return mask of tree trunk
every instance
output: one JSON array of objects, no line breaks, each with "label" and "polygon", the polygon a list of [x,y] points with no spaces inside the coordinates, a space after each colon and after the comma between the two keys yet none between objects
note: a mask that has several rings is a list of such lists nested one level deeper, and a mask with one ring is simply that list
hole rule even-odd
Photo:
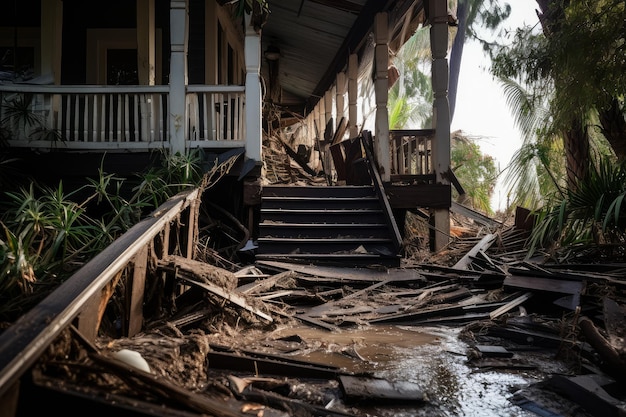
[{"label": "tree trunk", "polygon": [[[567,184],[569,190],[576,190],[579,182],[584,178],[588,170],[589,162],[589,139],[586,125],[584,124],[582,114],[574,114],[570,121],[569,126],[562,131],[566,158]],[[544,35],[549,39],[551,34],[559,30],[559,23],[564,17],[565,8],[568,2],[558,2],[555,0],[536,0],[539,6],[541,11],[538,15]],[[556,94],[558,94],[560,80],[556,79],[555,82]]]},{"label": "tree trunk", "polygon": [[449,103],[450,121],[453,120],[455,108],[459,77],[467,27],[467,17],[468,9],[467,0],[459,0],[457,8],[456,16],[458,20],[458,25],[456,35],[454,39],[450,54],[449,85],[449,91],[448,95]]},{"label": "tree trunk", "polygon": [[589,140],[586,127],[583,123],[581,117],[572,118],[571,127],[563,132],[566,157],[567,181],[569,190],[576,190],[579,182],[585,177],[588,170],[589,154]]},{"label": "tree trunk", "polygon": [[603,110],[599,112],[599,118],[602,132],[611,146],[615,154],[620,162],[626,160],[626,121],[617,99],[614,99],[611,104],[610,108]]}]

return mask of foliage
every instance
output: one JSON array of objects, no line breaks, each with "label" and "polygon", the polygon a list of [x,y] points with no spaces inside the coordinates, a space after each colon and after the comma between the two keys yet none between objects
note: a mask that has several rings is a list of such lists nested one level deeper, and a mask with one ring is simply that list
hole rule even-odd
[{"label": "foliage", "polygon": [[494,68],[497,75],[509,78],[516,77],[528,85],[536,86],[535,93],[540,94],[547,83],[556,83],[559,88],[549,90],[554,93],[551,104],[555,122],[569,119],[567,115],[575,111],[585,114],[590,111],[608,107],[614,97],[622,97],[626,87],[626,52],[625,35],[623,30],[624,2],[620,0],[573,0],[561,11],[553,4],[546,13],[550,15],[558,14],[552,25],[545,28],[544,33],[533,32],[526,28],[519,29],[515,36],[514,46],[507,50],[500,50],[494,57]]},{"label": "foliage", "polygon": [[391,129],[424,127],[430,124],[432,117],[432,100],[433,96],[430,72],[430,53],[429,34],[427,29],[420,29],[411,37],[392,59],[393,63],[399,74],[399,78],[389,90],[388,104],[389,108],[389,124]]},{"label": "foliage", "polygon": [[562,248],[573,250],[579,247],[606,245],[623,245],[626,241],[626,205],[623,204],[626,197],[626,163],[616,164],[613,159],[604,157],[589,171],[588,175],[575,190],[569,190],[564,199],[556,199],[542,209],[535,212],[537,219],[530,240],[530,255],[539,248],[549,248],[555,251]]},{"label": "foliage", "polygon": [[486,29],[492,32],[497,32],[502,23],[511,15],[511,7],[508,3],[497,0],[458,0],[458,8],[465,8],[467,26],[465,35],[480,42],[487,51],[493,43],[489,40],[485,39],[481,36],[479,29]]},{"label": "foliage", "polygon": [[490,202],[498,175],[498,172],[493,157],[482,154],[479,146],[469,138],[462,136],[460,132],[454,132],[452,136],[451,151],[451,162],[453,171],[459,180],[465,191],[465,196],[459,196],[456,190],[453,189],[453,197],[457,199],[462,199],[464,204],[488,214],[493,214]]},{"label": "foliage", "polygon": [[186,189],[199,186],[203,179],[201,170],[202,154],[197,150],[185,156],[162,154],[161,165],[136,175],[137,179],[126,179],[104,172],[101,165],[97,179],[86,179],[86,185],[72,192],[65,192],[62,182],[56,188],[40,187],[35,183],[4,193],[0,224],[2,231],[0,242],[0,318],[13,317],[37,302],[48,292],[41,289],[51,289],[55,287],[77,269],[105,248],[115,239],[172,196]]},{"label": "foliage", "polygon": [[583,0],[575,0],[566,3],[556,2],[541,3],[543,33],[529,27],[517,29],[511,46],[494,47],[492,73],[504,81],[508,102],[516,116],[516,121],[529,143],[535,136],[538,143],[557,139],[564,142],[563,148],[570,177],[568,187],[581,182],[572,180],[572,176],[583,176],[592,155],[587,155],[587,142],[603,154],[610,154],[611,150],[621,159],[626,158],[626,129],[624,100],[623,93],[626,86],[626,64],[625,55],[626,39],[623,29],[624,2],[612,0],[595,1]]},{"label": "foliage", "polygon": [[59,131],[47,128],[40,116],[32,111],[33,105],[33,95],[26,93],[7,96],[3,98],[0,125],[0,145],[3,145],[10,139],[19,137],[20,133],[26,132],[27,136],[35,140],[48,140],[54,143],[65,140]]}]

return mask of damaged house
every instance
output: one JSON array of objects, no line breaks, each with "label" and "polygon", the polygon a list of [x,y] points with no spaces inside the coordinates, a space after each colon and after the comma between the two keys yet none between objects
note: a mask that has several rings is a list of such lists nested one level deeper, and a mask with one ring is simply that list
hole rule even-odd
[{"label": "damaged house", "polygon": [[[354,200],[338,206],[367,209],[367,200],[371,198],[374,210],[383,210],[381,218],[364,219],[361,230],[329,232],[330,245],[322,249],[313,234],[308,242],[296,242],[300,253],[320,257],[325,252],[358,252],[364,263],[380,258],[392,264],[398,255],[405,210],[426,209],[434,225],[431,246],[434,250],[444,247],[448,240],[450,196],[450,137],[447,97],[449,23],[454,21],[444,3],[436,1],[162,1],[156,0],[99,4],[76,1],[28,1],[10,6],[0,18],[3,78],[0,89],[7,155],[19,157],[23,171],[54,184],[61,178],[67,184],[97,175],[98,168],[124,176],[150,165],[162,154],[200,152],[208,167],[233,157],[237,159],[211,197],[249,229],[250,238],[259,244],[259,253],[279,254],[294,246],[287,232],[258,227],[261,198],[279,199],[287,190],[263,186],[272,184],[272,176],[263,174],[264,151],[273,137],[280,136],[305,169],[326,179],[326,185],[347,186],[342,189],[319,188],[309,201],[317,200],[320,208],[337,193]],[[431,27],[435,126],[427,130],[389,131],[386,93],[395,76],[389,58],[419,27]],[[16,109],[22,105],[34,118],[20,121]],[[361,185],[376,186],[374,191],[350,190]],[[357,138],[365,136],[369,143],[365,148]],[[385,230],[371,231],[385,223]],[[286,223],[301,220],[277,219]],[[352,241],[339,236],[352,235]]]},{"label": "damaged house", "polygon": [[[33,415],[41,404],[70,404],[67,413],[141,416],[286,416],[453,415],[473,400],[471,414],[490,407],[481,388],[495,387],[498,401],[516,386],[554,373],[548,384],[517,391],[514,405],[499,405],[497,416],[521,411],[557,416],[554,402],[580,415],[623,415],[623,288],[624,264],[572,268],[537,264],[524,258],[525,224],[516,229],[473,236],[461,250],[466,254],[448,266],[401,263],[405,215],[416,210],[429,222],[429,250],[440,255],[452,250],[450,224],[452,187],[459,187],[450,168],[450,125],[447,95],[449,30],[455,19],[441,0],[115,0],[111,1],[23,0],[6,7],[0,15],[0,89],[3,156],[19,162],[24,172],[52,185],[62,179],[69,187],[104,170],[124,176],[153,165],[164,155],[198,153],[207,172],[220,171],[219,181],[207,189],[197,188],[172,197],[72,275],[40,303],[0,333],[0,416]],[[397,74],[389,58],[420,28],[430,28],[434,125],[427,130],[389,130],[387,93]],[[199,207],[213,207],[242,229],[232,240],[233,249],[255,248],[255,264],[243,266],[215,256],[210,263],[198,256]],[[499,368],[521,372],[517,378],[485,382],[475,375]],[[573,372],[554,359],[555,352],[575,353],[579,367]],[[373,377],[370,368],[395,365],[398,379]],[[422,326],[467,325],[466,332],[421,331]],[[425,345],[420,364],[396,355]],[[542,398],[546,386],[568,393],[568,399]],[[448,344],[451,335],[468,337],[467,362],[463,345]],[[494,228],[491,218],[477,220]],[[322,361],[310,359],[323,350]],[[453,373],[462,368],[467,380]]]}]

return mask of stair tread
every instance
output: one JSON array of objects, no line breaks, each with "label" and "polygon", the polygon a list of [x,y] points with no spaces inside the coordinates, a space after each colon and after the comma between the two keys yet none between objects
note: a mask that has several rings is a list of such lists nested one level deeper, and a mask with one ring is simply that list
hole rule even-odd
[{"label": "stair tread", "polygon": [[385,227],[386,229],[387,225],[383,223],[329,223],[319,222],[299,223],[287,222],[271,221],[258,223],[260,227],[283,227],[306,228],[316,228],[321,227],[338,228],[345,227],[350,228],[369,227],[367,228],[376,227]]},{"label": "stair tread", "polygon": [[293,254],[277,253],[263,253],[255,255],[258,259],[275,258],[322,258],[320,257],[329,258],[334,258],[341,259],[347,256],[354,258],[386,258],[393,257],[391,258],[402,257],[399,255],[387,255],[372,253],[302,253]]},{"label": "stair tread", "polygon": [[258,244],[256,255],[259,259],[300,259],[304,261],[322,261],[362,263],[396,263],[399,256],[390,232],[380,200],[372,186],[321,187],[317,186],[304,187],[296,186],[273,186],[264,187],[261,199]]},{"label": "stair tread", "polygon": [[305,208],[297,209],[291,208],[287,209],[281,208],[265,208],[261,207],[261,212],[280,212],[284,213],[295,212],[314,212],[319,213],[336,212],[340,213],[359,212],[371,212],[378,213],[383,211],[381,209],[373,208],[335,208],[331,209],[323,208],[325,209],[313,208]]},{"label": "stair tread", "polygon": [[342,243],[355,241],[358,242],[363,242],[367,243],[372,242],[389,242],[392,240],[388,238],[378,238],[353,237],[344,237],[336,236],[338,237],[327,238],[313,238],[307,237],[297,238],[275,237],[259,237],[257,241],[262,242],[303,242],[301,241],[309,242]]},{"label": "stair tread", "polygon": [[309,200],[326,201],[330,200],[333,201],[372,200],[378,200],[378,196],[339,196],[335,197],[331,196],[330,197],[326,196],[263,196],[262,199],[265,200]]}]

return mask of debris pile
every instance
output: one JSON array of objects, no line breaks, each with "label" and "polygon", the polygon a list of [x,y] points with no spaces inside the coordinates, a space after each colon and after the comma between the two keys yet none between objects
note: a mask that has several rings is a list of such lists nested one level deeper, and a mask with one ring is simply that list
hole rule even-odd
[{"label": "debris pile", "polygon": [[[243,266],[221,261],[223,267],[172,256],[158,263],[153,275],[171,289],[160,303],[160,313],[149,319],[144,332],[132,338],[101,337],[95,347],[70,334],[43,358],[35,376],[36,383],[130,407],[141,406],[155,415],[278,416],[334,416],[439,415],[462,414],[458,398],[433,391],[433,385],[424,382],[439,376],[422,374],[425,369],[413,369],[414,378],[401,378],[385,372],[382,363],[403,361],[401,351],[441,343],[441,333],[459,338],[454,348],[436,348],[430,359],[443,355],[459,360],[470,373],[480,372],[523,376],[524,382],[500,395],[525,415],[622,415],[626,410],[623,400],[625,367],[624,321],[625,264],[553,264],[542,259],[526,259],[522,250],[526,233],[510,226],[491,232],[454,240],[450,247],[428,260],[407,258],[400,268],[357,268],[265,261]],[[121,351],[137,352],[149,368],[149,372],[115,355]]]}]

